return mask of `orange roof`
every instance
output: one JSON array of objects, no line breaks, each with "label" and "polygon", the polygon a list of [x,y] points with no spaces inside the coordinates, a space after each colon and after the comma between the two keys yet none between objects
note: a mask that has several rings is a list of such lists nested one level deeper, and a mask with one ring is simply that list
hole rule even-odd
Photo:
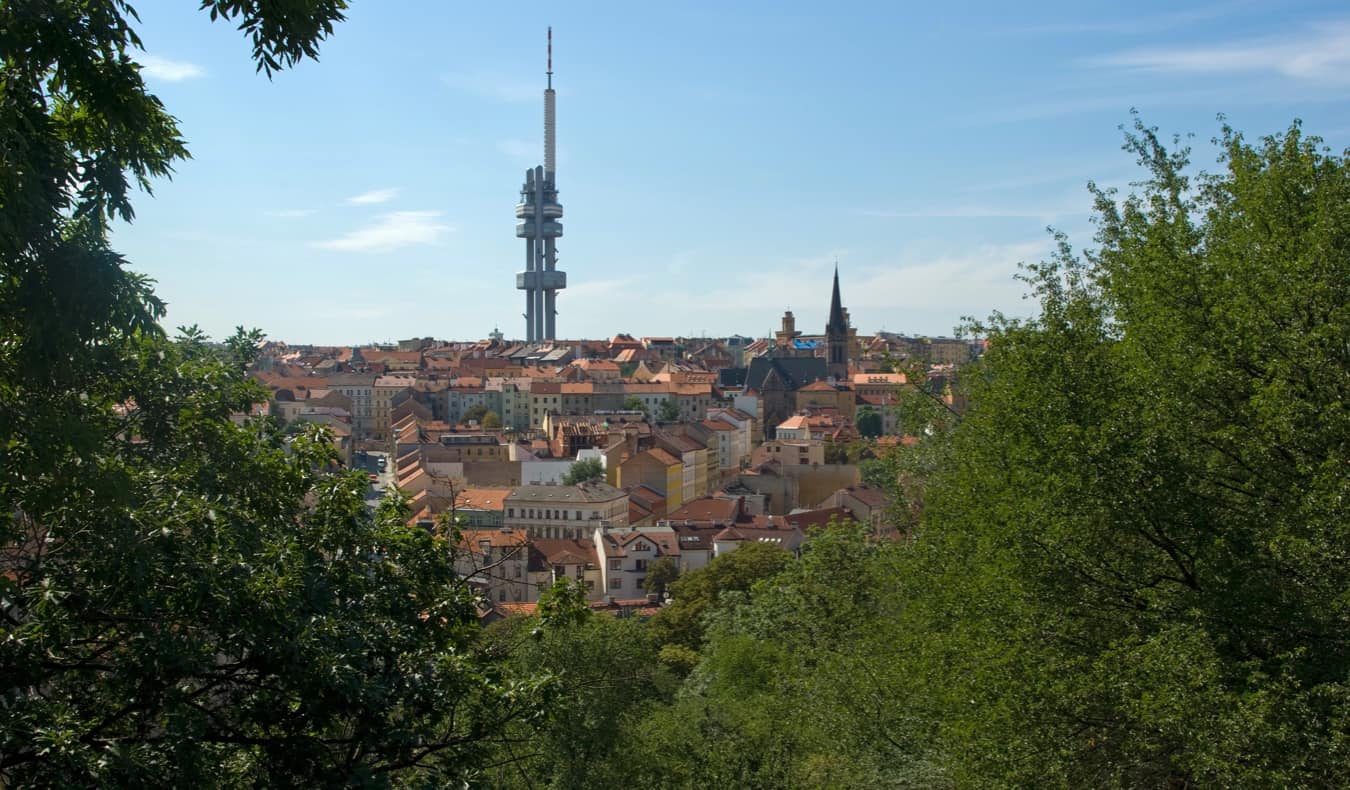
[{"label": "orange roof", "polygon": [[499,511],[503,509],[504,499],[512,493],[513,489],[509,488],[490,489],[486,488],[469,488],[460,491],[456,499],[456,507],[461,508],[480,510]]},{"label": "orange roof", "polygon": [[619,369],[618,365],[611,361],[598,359],[584,359],[574,362],[573,364],[583,369],[590,370],[604,370],[617,372]]},{"label": "orange roof", "polygon": [[478,530],[461,530],[461,537],[460,546],[471,550],[480,548],[485,540],[488,546],[495,548],[509,548],[524,547],[530,542],[526,530],[506,529],[482,529]]},{"label": "orange roof", "polygon": [[689,501],[674,511],[667,514],[666,519],[673,521],[717,521],[729,523],[735,520],[740,510],[740,501],[735,499],[703,497]]},{"label": "orange roof", "polygon": [[682,462],[666,451],[660,448],[653,448],[644,452],[665,466],[680,465]]}]

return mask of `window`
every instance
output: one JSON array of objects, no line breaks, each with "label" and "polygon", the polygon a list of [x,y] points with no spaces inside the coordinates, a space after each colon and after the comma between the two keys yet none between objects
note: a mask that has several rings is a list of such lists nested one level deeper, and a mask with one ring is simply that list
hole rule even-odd
[{"label": "window", "polygon": [[636,570],[644,573],[647,568],[648,561],[644,559],[640,559],[636,561]]},{"label": "window", "polygon": [[621,576],[617,576],[610,579],[609,588],[612,590],[622,589],[623,585],[623,580]]},{"label": "window", "polygon": [[507,516],[510,518],[514,518],[514,509],[512,508],[508,508],[507,511]]},{"label": "window", "polygon": [[622,571],[622,560],[619,558],[611,558],[609,561],[609,571]]},{"label": "window", "polygon": [[501,589],[498,593],[498,602],[506,602],[506,589]]}]

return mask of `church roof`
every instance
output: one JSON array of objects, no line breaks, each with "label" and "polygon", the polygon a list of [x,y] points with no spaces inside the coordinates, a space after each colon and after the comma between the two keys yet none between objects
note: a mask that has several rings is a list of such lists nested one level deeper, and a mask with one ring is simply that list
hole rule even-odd
[{"label": "church roof", "polygon": [[746,375],[745,386],[763,390],[764,381],[772,373],[776,373],[786,391],[794,391],[814,381],[827,379],[826,360],[816,357],[757,357],[752,359]]}]

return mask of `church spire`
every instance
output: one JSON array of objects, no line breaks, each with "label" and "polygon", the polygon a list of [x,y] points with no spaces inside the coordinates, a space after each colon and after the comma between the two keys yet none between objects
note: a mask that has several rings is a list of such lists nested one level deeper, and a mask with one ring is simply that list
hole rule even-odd
[{"label": "church spire", "polygon": [[848,323],[843,311],[840,294],[838,264],[836,260],[833,282],[833,289],[829,317],[826,329],[827,334],[841,333],[847,335]]},{"label": "church spire", "polygon": [[832,378],[838,380],[846,380],[849,374],[849,354],[850,332],[846,315],[840,298],[838,264],[836,260],[829,320],[826,327],[827,365],[827,374]]}]

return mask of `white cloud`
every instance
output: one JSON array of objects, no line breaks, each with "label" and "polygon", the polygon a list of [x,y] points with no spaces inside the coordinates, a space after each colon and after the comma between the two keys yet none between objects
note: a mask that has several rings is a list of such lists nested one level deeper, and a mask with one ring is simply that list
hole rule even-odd
[{"label": "white cloud", "polygon": [[1320,30],[1293,37],[1260,39],[1209,46],[1143,49],[1136,49],[1091,59],[1093,65],[1159,72],[1200,74],[1273,73],[1294,79],[1342,83],[1350,82],[1350,23],[1342,22],[1325,26]]},{"label": "white cloud", "polygon": [[177,61],[148,54],[142,54],[137,59],[141,65],[141,72],[145,77],[170,82],[175,82],[203,76],[205,72],[200,66],[184,61]]},{"label": "white cloud", "polygon": [[385,203],[393,199],[397,195],[397,190],[393,188],[383,188],[374,190],[347,198],[345,202],[350,205],[368,205]]},{"label": "white cloud", "polygon": [[[565,335],[596,335],[629,330],[638,334],[701,333],[705,327],[715,335],[733,331],[761,335],[777,330],[783,310],[793,310],[799,330],[821,332],[827,317],[835,255],[833,251],[799,259],[755,265],[752,269],[729,265],[719,278],[686,278],[661,282],[659,312],[650,310],[653,283],[648,276],[576,282],[559,295],[559,308]],[[884,326],[899,331],[948,332],[963,315],[984,316],[997,309],[1013,315],[1029,312],[1025,284],[1015,279],[1019,262],[1038,260],[1051,253],[1052,241],[1048,240],[960,246],[931,254],[911,251],[862,263],[846,250],[838,251],[842,299],[860,333],[868,334]],[[597,313],[583,308],[599,297],[610,307]],[[642,263],[644,270],[660,268],[658,260]]]},{"label": "white cloud", "polygon": [[1230,90],[1212,90],[1148,91],[1122,89],[1105,93],[1099,91],[1091,95],[1074,96],[1048,101],[1030,99],[1003,106],[993,106],[976,111],[959,121],[963,124],[977,126],[1034,121],[1057,117],[1098,113],[1115,114],[1117,123],[1127,120],[1130,108],[1147,108],[1163,106],[1200,106],[1217,103],[1230,103],[1250,96]]},{"label": "white cloud", "polygon": [[869,268],[850,278],[847,299],[855,315],[862,309],[884,310],[897,308],[938,307],[954,308],[979,314],[1018,302],[1026,290],[1025,285],[1014,279],[1018,263],[1047,256],[1052,244],[1046,241],[983,245],[916,262],[897,262]]},{"label": "white cloud", "polygon": [[284,209],[265,212],[268,216],[278,218],[299,218],[314,215],[315,209]]},{"label": "white cloud", "polygon": [[1137,14],[1120,18],[1046,23],[1000,29],[1000,35],[1071,35],[1094,34],[1132,35],[1152,33],[1193,26],[1213,19],[1232,15],[1248,2],[1225,3],[1155,15]]},{"label": "white cloud", "polygon": [[438,221],[442,213],[434,211],[405,211],[385,214],[373,224],[347,233],[337,238],[313,243],[315,247],[348,252],[384,252],[415,244],[435,244],[443,234],[450,231],[450,227]]}]

